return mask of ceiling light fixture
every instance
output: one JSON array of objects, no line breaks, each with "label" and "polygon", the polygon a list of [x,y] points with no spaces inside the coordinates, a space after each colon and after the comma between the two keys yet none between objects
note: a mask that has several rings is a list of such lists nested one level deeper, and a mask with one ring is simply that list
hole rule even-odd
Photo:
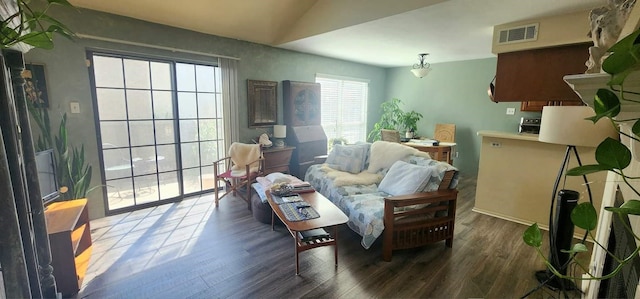
[{"label": "ceiling light fixture", "polygon": [[419,62],[418,64],[414,64],[412,70],[411,68],[411,72],[417,77],[420,78],[424,77],[430,72],[431,68],[429,63],[424,62],[425,56],[430,55],[427,53],[421,53],[423,54],[418,54],[419,58]]}]

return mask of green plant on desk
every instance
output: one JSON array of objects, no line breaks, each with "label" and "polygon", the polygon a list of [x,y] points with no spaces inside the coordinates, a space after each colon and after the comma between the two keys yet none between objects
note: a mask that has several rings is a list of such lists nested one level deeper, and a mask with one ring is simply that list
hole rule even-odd
[{"label": "green plant on desk", "polygon": [[424,116],[416,111],[405,112],[399,107],[402,101],[396,98],[392,98],[391,100],[383,102],[381,105],[382,114],[380,120],[374,124],[373,130],[369,132],[367,139],[371,141],[381,140],[381,135],[380,131],[383,129],[387,129],[401,131],[409,131],[415,133],[417,132],[417,122]]}]

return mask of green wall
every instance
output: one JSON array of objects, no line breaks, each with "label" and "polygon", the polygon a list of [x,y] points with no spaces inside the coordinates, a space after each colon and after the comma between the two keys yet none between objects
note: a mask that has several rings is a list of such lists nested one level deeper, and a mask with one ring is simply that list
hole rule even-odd
[{"label": "green wall", "polygon": [[[494,103],[489,100],[487,90],[489,83],[495,75],[497,58],[492,58],[475,60],[432,64],[432,70],[425,78],[417,78],[409,71],[410,67],[393,68],[388,70],[386,99],[397,98],[405,102],[402,107],[405,111],[414,110],[423,114],[423,118],[418,124],[418,134],[422,136],[432,136],[436,123],[451,123],[456,124],[456,140],[459,157],[454,159],[454,165],[466,176],[477,176],[481,140],[477,132],[483,130],[491,130],[517,133],[521,116],[539,116],[541,113],[520,112],[520,103]],[[508,107],[516,108],[516,115],[505,115]]]},{"label": "green wall", "polygon": [[[280,49],[248,42],[214,36],[84,9],[73,10],[55,7],[52,11],[53,15],[77,33],[167,47],[210,53],[240,58],[238,65],[240,141],[247,142],[267,129],[248,129],[246,79],[278,81],[279,120],[282,124],[282,80],[290,80],[311,82],[315,81],[315,74],[320,73],[367,79],[370,83],[370,104],[368,110],[374,112],[385,97],[385,86],[387,70],[383,68]],[[138,54],[185,59],[213,63],[215,58],[101,41],[78,38],[73,42],[56,36],[55,49],[47,51],[35,49],[25,55],[26,63],[42,63],[46,65],[46,72],[53,126],[58,123],[61,115],[66,112],[68,116],[69,140],[75,145],[85,144],[87,162],[94,166],[92,187],[101,183],[95,126],[95,122],[88,71],[85,61],[85,50],[90,49],[103,49]],[[104,216],[104,205],[101,190],[89,193],[91,219]],[[69,102],[80,102],[81,114],[70,114]],[[375,113],[370,113],[368,122],[372,125],[377,119]]]}]

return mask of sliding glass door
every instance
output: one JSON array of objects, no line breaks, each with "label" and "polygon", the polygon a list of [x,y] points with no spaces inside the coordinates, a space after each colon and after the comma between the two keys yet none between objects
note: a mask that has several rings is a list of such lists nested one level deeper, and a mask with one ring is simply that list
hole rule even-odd
[{"label": "sliding glass door", "polygon": [[101,169],[104,175],[105,195],[108,214],[140,208],[180,199],[187,195],[199,193],[213,188],[211,163],[224,154],[224,122],[222,103],[220,70],[218,66],[134,57],[105,53],[89,52],[97,118],[97,124],[100,134]]}]

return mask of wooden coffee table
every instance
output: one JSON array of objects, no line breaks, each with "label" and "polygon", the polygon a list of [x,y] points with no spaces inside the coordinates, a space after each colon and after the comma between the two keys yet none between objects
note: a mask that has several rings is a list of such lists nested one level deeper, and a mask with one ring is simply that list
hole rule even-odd
[{"label": "wooden coffee table", "polygon": [[[338,264],[337,226],[348,222],[348,217],[337,207],[330,201],[318,192],[304,193],[300,194],[304,201],[314,208],[319,213],[320,217],[312,219],[299,221],[288,221],[284,214],[273,200],[270,193],[266,191],[269,204],[272,209],[272,231],[274,228],[275,214],[284,223],[287,229],[294,238],[296,270],[296,275],[299,275],[299,263],[298,256],[300,252],[323,246],[334,246],[335,264],[336,268]],[[297,232],[309,230],[318,228],[333,228],[330,237],[320,238],[305,242],[300,239]]]}]

